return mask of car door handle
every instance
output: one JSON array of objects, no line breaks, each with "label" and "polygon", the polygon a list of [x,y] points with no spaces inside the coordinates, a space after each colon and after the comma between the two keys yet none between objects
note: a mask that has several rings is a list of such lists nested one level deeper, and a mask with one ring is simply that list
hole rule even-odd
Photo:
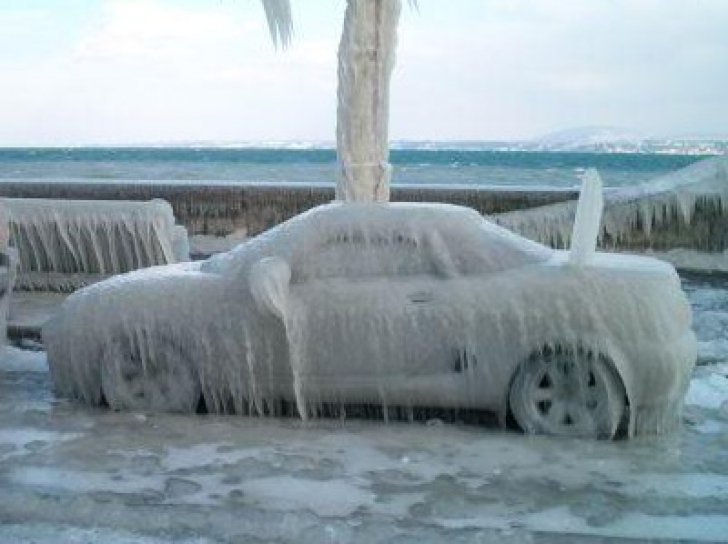
[{"label": "car door handle", "polygon": [[408,300],[413,303],[418,304],[423,304],[431,302],[434,300],[435,296],[433,292],[429,290],[419,290],[409,293],[407,296]]}]

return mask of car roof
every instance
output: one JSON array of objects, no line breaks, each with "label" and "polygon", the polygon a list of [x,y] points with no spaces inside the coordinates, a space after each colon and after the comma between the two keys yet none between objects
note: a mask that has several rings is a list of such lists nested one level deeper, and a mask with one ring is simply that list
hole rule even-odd
[{"label": "car roof", "polygon": [[343,232],[357,233],[364,232],[374,235],[397,232],[401,236],[415,238],[437,234],[447,243],[452,241],[465,242],[484,235],[525,254],[532,256],[534,260],[545,260],[551,256],[552,250],[538,243],[531,241],[487,220],[474,209],[450,204],[398,202],[392,203],[358,203],[334,201],[308,210],[266,231],[237,247],[223,256],[212,259],[211,266],[205,268],[226,268],[225,264],[232,265],[241,258],[256,260],[265,256],[276,255],[288,259],[305,248],[311,250],[319,240],[326,240]]}]

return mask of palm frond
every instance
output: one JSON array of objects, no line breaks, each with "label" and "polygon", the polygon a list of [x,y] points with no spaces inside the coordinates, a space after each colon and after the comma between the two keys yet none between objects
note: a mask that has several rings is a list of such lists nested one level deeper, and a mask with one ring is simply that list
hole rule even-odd
[{"label": "palm frond", "polygon": [[290,2],[289,0],[262,0],[263,7],[265,12],[272,40],[277,48],[280,45],[283,49],[289,45],[293,32],[293,27]]}]

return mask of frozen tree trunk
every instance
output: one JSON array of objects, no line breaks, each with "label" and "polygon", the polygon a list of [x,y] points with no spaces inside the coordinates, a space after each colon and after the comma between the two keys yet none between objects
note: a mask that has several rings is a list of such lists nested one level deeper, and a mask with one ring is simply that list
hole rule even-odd
[{"label": "frozen tree trunk", "polygon": [[388,201],[390,193],[391,166],[389,162],[388,133],[389,101],[389,83],[395,59],[396,33],[401,6],[401,0],[348,0],[343,31],[339,51],[338,78],[337,151],[340,170],[336,190],[336,199],[348,201]]}]

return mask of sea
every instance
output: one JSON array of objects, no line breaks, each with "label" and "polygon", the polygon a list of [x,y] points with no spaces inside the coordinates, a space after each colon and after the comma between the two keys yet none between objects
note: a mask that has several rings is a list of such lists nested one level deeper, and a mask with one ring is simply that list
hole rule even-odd
[{"label": "sea", "polygon": [[[71,148],[0,148],[0,180],[49,181],[86,181],[199,183],[203,182],[292,183],[315,184],[336,182],[336,151],[331,148],[252,147],[234,148],[204,147],[125,147],[121,148],[75,147]],[[500,186],[546,186],[564,188],[577,187],[580,182],[579,175],[587,168],[597,168],[606,187],[618,187],[638,184],[686,166],[705,157],[699,155],[515,151],[464,148],[430,145],[425,148],[397,148],[392,150],[390,160],[393,166],[393,184],[416,184]]]}]

